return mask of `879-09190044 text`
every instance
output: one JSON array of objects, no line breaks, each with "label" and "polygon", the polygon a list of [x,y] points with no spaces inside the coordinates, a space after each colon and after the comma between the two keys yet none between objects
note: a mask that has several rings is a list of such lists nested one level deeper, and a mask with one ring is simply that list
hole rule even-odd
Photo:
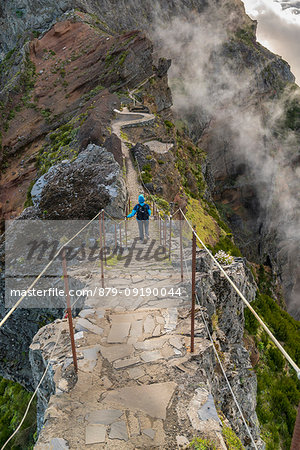
[{"label": "879-09190044 text", "polygon": [[110,295],[114,296],[118,295],[129,296],[136,296],[145,297],[153,295],[156,296],[165,297],[169,296],[174,297],[180,297],[182,294],[182,288],[172,288],[168,287],[164,288],[146,287],[134,288],[129,288],[119,289],[115,287],[108,287],[106,288],[98,288],[97,294],[100,296],[110,296]]},{"label": "879-09190044 text", "polygon": [[[177,288],[165,287],[159,288],[151,287],[129,288],[129,287],[121,289],[122,288],[111,287],[103,288],[98,286],[92,289],[88,288],[78,289],[70,289],[69,293],[71,297],[82,297],[86,296],[93,297],[97,296],[104,297],[121,295],[127,297],[133,296],[134,297],[147,297],[152,295],[159,297],[179,297],[183,295],[182,288]],[[10,289],[10,296],[20,296],[25,295],[29,297],[41,297],[45,296],[56,297],[65,297],[65,290],[51,287],[44,289],[38,289],[34,288],[28,291],[24,289]]]}]

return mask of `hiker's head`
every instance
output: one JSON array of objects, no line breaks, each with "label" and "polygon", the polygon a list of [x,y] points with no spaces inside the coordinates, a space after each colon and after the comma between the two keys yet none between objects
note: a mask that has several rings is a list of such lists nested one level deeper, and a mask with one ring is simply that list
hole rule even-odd
[{"label": "hiker's head", "polygon": [[145,200],[143,195],[139,195],[139,196],[138,200],[140,204],[144,203]]}]

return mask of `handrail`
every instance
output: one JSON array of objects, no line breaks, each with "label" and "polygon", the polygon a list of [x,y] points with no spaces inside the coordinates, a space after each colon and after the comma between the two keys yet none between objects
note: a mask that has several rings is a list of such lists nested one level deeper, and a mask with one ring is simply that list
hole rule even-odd
[{"label": "handrail", "polygon": [[64,248],[76,237],[95,220],[100,215],[103,210],[102,208],[96,215],[96,216],[92,219],[83,227],[71,238],[65,243],[61,246],[52,259],[44,268],[27,289],[25,293],[24,293],[10,310],[4,317],[1,321],[0,324],[0,328],[3,326],[8,319],[21,303],[24,299],[30,290],[35,286],[38,281],[51,265],[54,261],[59,255],[62,249]]}]

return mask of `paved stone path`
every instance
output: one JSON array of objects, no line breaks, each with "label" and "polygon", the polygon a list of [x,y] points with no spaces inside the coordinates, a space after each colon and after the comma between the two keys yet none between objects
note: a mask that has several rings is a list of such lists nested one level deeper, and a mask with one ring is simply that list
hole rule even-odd
[{"label": "paved stone path", "polygon": [[[117,288],[117,295],[102,296],[98,295],[87,298],[84,308],[74,322],[79,371],[77,383],[72,377],[72,362],[67,321],[58,321],[40,330],[32,345],[32,351],[42,353],[44,359],[48,358],[59,329],[62,325],[63,331],[58,348],[52,358],[55,387],[55,393],[51,398],[45,415],[46,421],[35,449],[65,448],[78,449],[88,448],[97,449],[175,449],[188,442],[196,434],[205,431],[207,425],[212,436],[221,438],[219,421],[209,392],[199,376],[199,358],[206,358],[212,351],[202,323],[196,323],[196,351],[194,356],[189,353],[190,301],[186,285],[180,282],[180,275],[172,266],[168,259],[157,261],[152,257],[146,262],[137,257],[149,248],[150,244],[136,244],[132,251],[133,257],[129,266],[125,267],[125,260],[116,260],[105,269],[105,288]],[[101,287],[99,264],[84,269],[75,269],[73,273],[87,282],[87,288]],[[128,233],[129,249],[137,233],[136,222],[131,219]],[[153,220],[150,225],[151,237],[157,239],[153,249],[158,248],[157,229]],[[152,289],[150,295],[144,295],[146,288]],[[180,287],[181,295],[171,295]],[[132,292],[127,297],[124,293],[126,288]],[[133,288],[138,289],[139,295],[133,295]],[[199,418],[199,410],[203,419]]]},{"label": "paved stone path", "polygon": [[[137,113],[132,113],[125,107],[122,112],[117,112],[117,119],[113,122],[112,127],[112,132],[116,134],[120,138],[122,147],[122,152],[126,162],[126,183],[129,196],[131,204],[135,205],[137,201],[139,194],[143,194],[144,190],[140,183],[138,179],[138,175],[133,163],[128,145],[136,145],[128,139],[124,139],[124,135],[125,127],[129,125],[133,126],[135,125],[139,125],[143,123],[147,123],[152,120],[155,120],[155,116],[151,114]],[[124,131],[122,132],[122,127]]]}]

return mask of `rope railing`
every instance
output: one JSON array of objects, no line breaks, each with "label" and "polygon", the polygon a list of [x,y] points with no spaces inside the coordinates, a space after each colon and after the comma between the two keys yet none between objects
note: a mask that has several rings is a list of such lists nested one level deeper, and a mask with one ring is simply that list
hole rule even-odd
[{"label": "rope railing", "polygon": [[180,208],[181,213],[191,230],[195,235],[197,240],[199,241],[201,245],[211,258],[222,273],[237,293],[249,309],[253,314],[279,350],[294,369],[296,372],[299,379],[300,379],[300,369],[298,366],[289,355],[278,341],[270,330],[267,326],[259,316],[251,305],[226,272],[217,260],[209,250],[204,243],[200,238],[193,228],[189,221],[181,209]]},{"label": "rope railing", "polygon": [[[224,378],[229,389],[235,404],[238,410],[246,429],[254,448],[257,450],[257,447],[251,432],[238,401],[227,376],[224,367],[220,358],[213,339],[211,334],[200,303],[197,293],[196,292],[196,297],[198,305],[200,310],[201,316],[203,322],[208,336],[213,348],[214,353],[222,371]],[[184,257],[184,261],[186,269],[186,273],[190,279],[190,283],[192,283],[192,276],[188,267],[186,258]]]}]

